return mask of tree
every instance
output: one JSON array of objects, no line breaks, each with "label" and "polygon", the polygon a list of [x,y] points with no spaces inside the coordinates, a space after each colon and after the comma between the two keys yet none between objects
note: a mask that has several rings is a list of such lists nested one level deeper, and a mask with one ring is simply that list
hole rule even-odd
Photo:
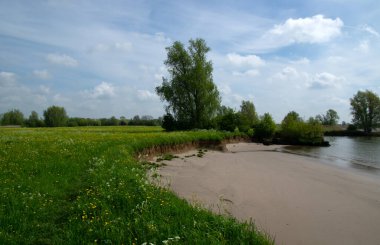
[{"label": "tree", "polygon": [[20,110],[16,109],[12,109],[14,110],[10,110],[2,115],[1,121],[1,125],[23,125],[24,121],[24,116],[23,114]]},{"label": "tree", "polygon": [[26,121],[27,126],[32,127],[41,127],[43,126],[43,122],[39,117],[38,113],[34,111],[32,111],[29,117]]},{"label": "tree", "polygon": [[46,126],[51,127],[58,127],[67,126],[68,117],[64,108],[65,107],[51,106],[46,109],[43,114],[44,114],[44,119]]},{"label": "tree", "polygon": [[166,48],[167,52],[167,58],[164,62],[168,69],[169,74],[169,78],[163,78],[163,82],[161,86],[156,87],[156,91],[159,96],[169,104],[166,107],[167,113],[172,115],[175,120],[178,127],[183,129],[200,128],[205,128],[209,126],[211,119],[215,116],[220,104],[220,97],[216,85],[213,83],[212,74],[213,69],[211,61],[208,61],[206,55],[210,49],[203,39],[189,40],[189,46],[186,50],[183,44],[178,41],[174,42],[172,46]]},{"label": "tree", "polygon": [[267,139],[272,139],[276,129],[276,125],[272,117],[269,113],[265,113],[261,118],[257,124],[255,128],[254,134],[256,138],[260,140]]},{"label": "tree", "polygon": [[351,113],[353,116],[352,122],[359,127],[363,129],[365,133],[371,133],[373,128],[375,128],[380,122],[380,99],[378,95],[372,91],[366,90],[365,92],[359,91],[357,93],[354,97],[350,99],[351,107]]},{"label": "tree", "polygon": [[326,125],[333,126],[337,124],[338,124],[339,117],[337,112],[335,110],[331,109],[329,109],[326,113],[326,115],[317,115],[315,118],[315,120],[319,121],[321,124]]},{"label": "tree", "polygon": [[227,109],[223,114],[217,117],[217,121],[218,129],[221,130],[233,132],[237,129],[239,129],[240,119],[240,118],[239,114],[234,112],[234,110],[229,110]]},{"label": "tree", "polygon": [[247,124],[248,127],[252,127],[254,125],[258,122],[258,116],[256,112],[255,107],[253,103],[249,101],[245,101],[243,100],[241,105],[240,108],[241,119],[244,124]]}]

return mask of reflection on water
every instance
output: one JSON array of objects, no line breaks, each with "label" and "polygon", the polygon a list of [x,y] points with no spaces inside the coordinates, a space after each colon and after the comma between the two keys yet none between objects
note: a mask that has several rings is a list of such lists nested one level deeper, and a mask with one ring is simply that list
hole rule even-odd
[{"label": "reflection on water", "polygon": [[340,165],[340,166],[360,168],[371,168],[380,169],[380,137],[326,137],[326,140],[330,142],[331,146],[329,147],[317,147],[295,146],[288,146],[284,148],[284,151],[319,158],[325,161]]}]

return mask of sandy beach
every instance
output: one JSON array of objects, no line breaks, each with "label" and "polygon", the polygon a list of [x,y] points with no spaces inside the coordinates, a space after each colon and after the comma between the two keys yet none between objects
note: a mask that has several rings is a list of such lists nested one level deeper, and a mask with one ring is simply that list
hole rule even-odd
[{"label": "sandy beach", "polygon": [[166,162],[167,166],[160,168],[163,183],[167,183],[174,192],[192,202],[198,202],[216,212],[233,215],[241,220],[253,220],[260,229],[275,237],[276,244],[294,245],[325,244],[349,244],[362,245],[380,244],[380,178],[371,178],[350,170],[322,163],[317,159],[274,151],[280,146],[265,146],[252,143],[240,143],[227,145],[228,152],[209,151],[201,158],[196,156],[188,157],[198,151],[180,154],[178,158]]}]

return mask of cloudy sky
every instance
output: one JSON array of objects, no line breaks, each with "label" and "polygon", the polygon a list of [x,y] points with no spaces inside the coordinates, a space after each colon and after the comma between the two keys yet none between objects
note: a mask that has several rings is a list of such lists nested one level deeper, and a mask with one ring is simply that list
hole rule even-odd
[{"label": "cloudy sky", "polygon": [[214,67],[214,78],[222,97],[222,104],[238,109],[242,100],[253,101],[260,115],[268,111],[279,123],[288,111],[295,110],[305,118],[324,113],[330,108],[335,109],[343,121],[351,121],[349,99],[359,90],[368,89],[380,94],[380,3],[376,0],[292,0],[284,1],[276,0],[192,1],[84,0],[0,0],[0,113],[16,108],[21,110],[27,117],[33,109],[41,115],[44,109],[52,105],[64,106],[70,116],[90,117],[94,118],[116,116],[150,115],[157,117],[164,113],[164,105],[154,92],[154,88],[161,84],[163,76],[168,76],[163,62],[166,57],[165,48],[178,40],[186,44],[190,38],[204,38],[211,49],[209,55]]}]

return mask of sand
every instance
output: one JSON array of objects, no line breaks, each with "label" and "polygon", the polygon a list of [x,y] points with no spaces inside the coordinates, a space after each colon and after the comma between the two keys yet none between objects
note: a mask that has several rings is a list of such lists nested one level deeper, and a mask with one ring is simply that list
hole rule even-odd
[{"label": "sand", "polygon": [[179,158],[165,162],[169,164],[159,170],[162,177],[162,182],[167,184],[175,193],[191,202],[198,202],[216,212],[232,215],[240,220],[253,220],[259,228],[274,237],[276,244],[294,245],[299,244],[356,244],[380,244],[380,178],[366,176],[351,170],[322,163],[317,159],[275,151],[280,146],[265,146],[251,143],[228,144],[228,152],[209,151],[201,158],[195,156],[186,158],[197,151],[181,154]]}]

